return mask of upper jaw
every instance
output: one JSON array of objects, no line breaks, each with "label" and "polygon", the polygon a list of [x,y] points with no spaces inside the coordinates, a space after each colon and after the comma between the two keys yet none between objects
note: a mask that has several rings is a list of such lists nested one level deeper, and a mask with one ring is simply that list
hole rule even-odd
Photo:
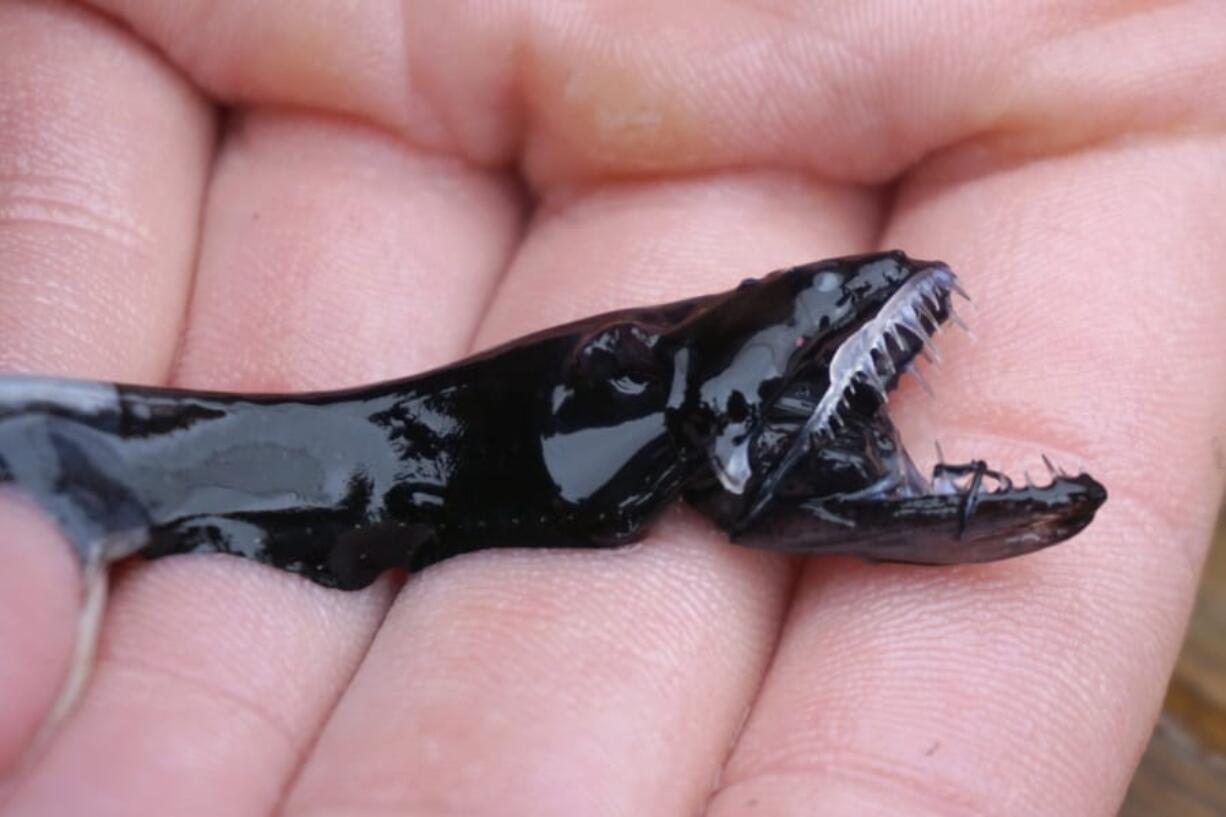
[{"label": "upper jaw", "polygon": [[926,386],[914,365],[915,357],[922,355],[932,363],[940,359],[933,339],[935,333],[950,319],[965,327],[953,310],[952,295],[956,293],[969,300],[953,272],[944,264],[936,262],[918,271],[902,285],[872,317],[861,324],[835,351],[829,366],[830,386],[815,414],[812,431],[821,434],[840,423],[840,406],[846,406],[854,389],[868,388],[884,401],[888,393],[893,390],[904,372],[914,375]]},{"label": "upper jaw", "polygon": [[865,390],[883,404],[904,373],[910,371],[927,387],[914,366],[914,359],[922,354],[934,361],[939,356],[931,339],[946,321],[956,317],[951,302],[953,293],[969,299],[949,267],[939,262],[931,262],[920,268],[893,292],[877,311],[867,318],[837,345],[826,367],[826,388],[788,445],[761,480],[751,489],[754,497],[749,504],[757,511],[771,499],[780,483],[813,446],[829,443],[837,432],[852,422],[863,420],[852,403]]},{"label": "upper jaw", "polygon": [[[943,322],[954,316],[950,301],[951,293],[964,293],[947,265],[939,262],[914,262],[896,253],[879,256],[900,256],[912,272],[885,290],[882,285],[847,285],[838,304],[794,304],[796,322],[759,328],[757,334],[736,338],[733,362],[712,378],[703,380],[699,391],[715,395],[711,414],[726,419],[730,413],[717,400],[738,390],[747,395],[762,395],[762,385],[774,381],[774,396],[744,400],[753,407],[742,420],[724,424],[706,445],[712,471],[726,492],[739,496],[753,489],[767,471],[786,473],[804,453],[811,439],[819,444],[841,426],[854,392],[868,389],[883,400],[918,354],[933,355],[931,337]],[[751,450],[780,398],[798,381],[823,381],[830,384],[810,412],[783,460],[764,464],[751,462]],[[760,285],[774,296],[785,290],[768,279]],[[739,293],[730,293],[741,311],[749,304]],[[764,375],[763,356],[774,370]],[[751,365],[738,367],[743,357]]]}]

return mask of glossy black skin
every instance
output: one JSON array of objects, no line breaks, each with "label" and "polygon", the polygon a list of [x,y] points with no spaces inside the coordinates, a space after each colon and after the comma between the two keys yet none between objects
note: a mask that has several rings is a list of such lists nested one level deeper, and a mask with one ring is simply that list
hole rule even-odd
[{"label": "glossy black skin", "polygon": [[[911,464],[875,392],[856,393],[839,432],[811,443],[797,440],[802,418],[828,386],[830,357],[908,278],[934,266],[896,252],[829,260],[784,270],[724,293],[654,307],[604,314],[532,335],[426,374],[347,391],[294,395],[234,395],[35,378],[0,378],[0,478],[27,491],[57,518],[85,560],[214,551],[246,556],[336,588],[361,588],[392,566],[414,571],[456,554],[492,547],[612,547],[637,540],[662,510],[681,496],[748,545],[800,553],[841,552],[877,559],[935,563],[981,561],[1025,553],[1069,537],[1088,524],[1106,494],[1089,476],[1060,477],[1047,487],[936,495]],[[897,354],[900,365],[920,351],[917,339]],[[731,484],[738,460],[749,467],[744,484]],[[999,476],[972,462],[971,477]],[[945,292],[936,318],[948,316]]]}]

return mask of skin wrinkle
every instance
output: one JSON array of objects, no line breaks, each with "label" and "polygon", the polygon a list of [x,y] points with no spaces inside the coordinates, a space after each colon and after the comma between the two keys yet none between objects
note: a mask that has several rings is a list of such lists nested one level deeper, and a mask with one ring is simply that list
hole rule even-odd
[{"label": "skin wrinkle", "polygon": [[[1162,141],[1174,136],[1192,137],[1226,130],[1226,105],[1206,105],[1194,96],[1164,93],[1162,89],[1173,81],[1171,73],[1156,82],[1154,72],[1133,70],[1135,75],[1155,84],[1151,90],[1134,84],[1133,93],[1116,94],[1105,88],[1087,88],[1088,97],[1132,99],[1142,95],[1142,99],[1110,115],[1089,116],[1079,109],[1088,103],[1067,90],[1066,81],[1071,74],[1084,84],[1086,59],[1078,42],[1102,29],[1128,22],[1141,29],[1163,22],[1152,20],[1154,9],[1175,9],[1186,4],[1179,1],[1127,4],[1106,0],[1093,28],[1078,24],[1077,14],[1034,37],[1034,49],[1019,54],[1016,62],[1004,74],[1012,79],[1003,91],[985,95],[997,108],[960,137],[936,146],[899,175],[907,177],[919,170],[929,179],[940,175],[950,182],[964,182],[975,176],[1016,168],[1030,163],[1145,141]],[[1204,58],[1185,69],[1196,75],[1179,83],[1186,87],[1215,87],[1214,80],[1222,71],[1219,43],[1208,34],[1209,43]],[[1053,69],[1050,62],[1071,57],[1079,63],[1076,71]],[[1196,49],[1184,47],[1190,57]],[[1056,74],[1060,81],[1047,81]],[[1158,58],[1169,56],[1164,50]]]},{"label": "skin wrinkle", "polygon": [[[1078,100],[1077,104],[1067,106],[1070,110],[1064,119],[1054,122],[1042,122],[1032,121],[1025,112],[1025,99],[1018,97],[1019,113],[1011,113],[1012,109],[1007,107],[1007,101],[1012,98],[1010,94],[982,87],[981,93],[963,94],[969,98],[1006,100],[996,104],[1003,106],[1001,112],[972,115],[969,120],[956,122],[957,133],[951,131],[931,140],[927,145],[914,152],[905,164],[897,164],[898,149],[881,148],[880,154],[894,156],[887,164],[891,175],[905,172],[906,166],[917,161],[927,153],[958,138],[963,138],[966,131],[990,130],[990,123],[998,118],[1008,122],[1010,117],[1016,116],[1017,122],[1008,128],[1008,132],[1016,131],[1023,137],[1020,141],[1032,141],[1036,146],[1026,152],[1030,155],[1041,155],[1043,141],[1024,134],[1031,132],[1049,132],[1054,135],[1071,130],[1073,124],[1080,120],[1095,121],[1095,117],[1085,112],[1079,112],[1079,108],[1085,100]],[[880,122],[865,128],[870,145],[881,134],[889,135],[898,130]],[[1050,152],[1058,152],[1069,146],[1058,139],[1051,143]],[[1043,42],[1044,29],[1040,26],[1032,33],[1034,41]],[[893,106],[879,104],[868,109],[870,113],[882,110],[889,110]],[[859,104],[863,97],[862,92],[851,96],[851,104]],[[719,160],[705,163],[701,162],[696,167],[719,166]],[[993,55],[992,64],[1001,64],[1002,57],[999,52]],[[843,39],[853,42],[863,42],[865,38],[850,36]],[[867,73],[874,75],[888,75],[892,72],[882,70]],[[1116,125],[1121,129],[1132,123],[1123,122]],[[833,178],[846,178],[837,171],[833,174]],[[1215,69],[1211,66],[1205,69],[1210,76]],[[870,164],[879,168],[883,163],[879,161]],[[1092,97],[1091,101],[1103,99],[1102,95]],[[829,168],[822,168],[825,174],[831,175]],[[903,127],[900,132],[905,135],[909,132]],[[1157,89],[1154,95],[1161,96],[1161,90]],[[1001,71],[1002,75],[1008,76],[1009,71]],[[824,73],[828,75],[830,71],[809,73]],[[835,71],[837,77],[841,72]],[[1048,85],[1049,88],[1059,86]],[[1041,106],[1031,106],[1037,109]],[[874,176],[879,179],[884,177]]]},{"label": "skin wrinkle", "polygon": [[[1070,97],[1059,118],[1049,121],[1037,118],[1034,112],[1050,109],[1052,103],[1040,97],[1027,97],[1028,82],[1035,83],[1024,71],[1018,77],[1002,69],[999,77],[1010,79],[1010,83],[1000,87],[983,87],[973,94],[965,86],[959,89],[958,97],[980,100],[995,99],[998,111],[988,114],[961,111],[942,118],[944,130],[917,148],[906,148],[910,158],[900,164],[896,159],[899,150],[870,146],[877,136],[896,133],[903,137],[900,146],[915,136],[904,123],[884,123],[879,121],[863,127],[869,139],[867,152],[880,157],[893,157],[869,163],[874,182],[897,176],[924,156],[946,144],[966,139],[968,132],[989,133],[1002,130],[1009,137],[989,140],[1004,146],[1011,142],[1014,147],[1032,145],[1023,152],[1030,156],[1059,153],[1075,146],[1068,141],[1067,134],[1075,133],[1077,122],[1110,122],[1111,133],[1119,133],[1135,123],[1104,115],[1096,106],[1116,97],[1094,87],[1086,98]],[[465,22],[469,27],[466,32],[485,36],[487,25],[493,28],[501,26],[505,36],[510,42],[511,64],[519,67],[512,74],[523,78],[501,85],[496,101],[481,88],[475,96],[502,112],[497,129],[505,133],[539,134],[548,126],[549,96],[558,94],[560,89],[536,79],[548,65],[550,76],[570,77],[578,70],[593,70],[590,51],[593,43],[599,43],[599,29],[573,11],[564,26],[533,6],[515,6],[519,13],[514,16],[497,5],[482,6],[483,10],[499,9],[492,13],[471,15]],[[1015,25],[1009,36],[1023,37],[1025,45],[1015,45],[1014,52],[1020,55],[1042,55],[1042,49],[1037,47],[1047,43],[1055,35],[1058,42],[1072,37],[1080,30],[1076,22],[1090,16],[1100,25],[1117,25],[1135,20],[1137,15],[1103,19],[1103,8],[1113,8],[1110,4],[1094,6],[1083,3],[1079,13],[1071,13],[1061,4],[1033,3],[1039,13],[1020,17],[1028,23],[1021,30]],[[125,3],[121,0],[111,0],[106,4],[125,17],[129,23],[157,38],[167,36],[166,28],[157,26],[157,13],[142,5]],[[1147,24],[1142,34],[1148,33],[1148,28],[1165,25],[1173,27],[1187,19],[1186,8],[1195,4],[1190,2],[1143,14],[1142,22]],[[870,11],[860,16],[843,18],[838,42],[874,42],[874,38],[862,36],[860,30],[874,21]],[[652,173],[718,169],[728,158],[720,159],[718,146],[709,157],[690,161],[685,165],[653,167]],[[1208,79],[1221,69],[1214,61],[1222,58],[1212,50],[1185,49],[1186,56]],[[410,139],[424,145],[433,145],[432,139],[416,139],[410,134],[403,133],[402,116],[396,107],[366,115],[384,126],[399,130]],[[864,173],[860,166],[844,163],[810,165],[819,173],[834,178],[845,178],[849,169],[858,174]],[[968,3],[960,7],[960,14],[982,14],[989,31],[994,31],[995,19],[987,12],[988,4]],[[1163,93],[1172,77],[1158,77],[1146,100],[1171,100],[1175,95]],[[479,157],[464,152],[470,160],[482,164],[504,164],[514,152],[504,147],[496,159],[490,155]],[[550,49],[564,48],[560,34],[566,34],[565,43],[577,43],[587,50],[566,61],[564,52],[553,55]],[[589,134],[589,138],[577,138],[567,143],[571,146],[586,150],[598,149],[602,142],[598,134]],[[645,79],[652,74],[641,70],[636,53],[621,67],[625,73]],[[518,98],[528,99],[529,116],[522,124],[514,113],[518,106],[509,101]],[[1212,128],[1223,124],[1216,116],[1214,105],[1197,109],[1195,115],[1205,115]],[[600,169],[601,176],[616,176],[627,171],[597,162],[593,169]],[[529,175],[537,186],[552,184],[556,177],[530,171]],[[860,111],[874,117],[897,106],[878,104]],[[879,66],[873,71],[857,70],[849,75],[887,76],[892,73]],[[863,105],[863,92],[846,95],[845,105]],[[531,167],[534,163],[530,156],[540,152],[532,143],[540,138],[530,135],[526,151]],[[979,65],[1002,65],[1003,54],[996,49],[991,60],[978,61]],[[732,82],[745,72],[735,71],[728,74],[714,73],[718,80]],[[806,78],[819,74],[831,75],[830,65],[824,70],[810,70],[799,75]],[[228,85],[208,85],[216,93],[226,96]],[[814,126],[810,124],[787,130],[792,133],[807,132]],[[629,21],[639,24],[634,14],[626,14],[618,23]],[[558,160],[565,164],[571,151],[563,150]],[[626,153],[624,144],[614,154],[634,156],[634,151]],[[887,177],[879,174],[884,162],[890,167]],[[1067,81],[1062,84],[1047,84],[1048,88],[1069,88]],[[454,116],[435,112],[434,119],[450,119]],[[1043,140],[1064,133],[1066,137],[1052,139],[1045,149]],[[900,48],[899,43],[913,41],[896,38],[889,45]],[[406,99],[407,93],[402,91],[389,98]],[[764,153],[753,160],[759,164],[771,153]],[[785,95],[797,92],[789,86],[782,89]],[[774,13],[753,16],[769,20]],[[592,174],[578,166],[580,176]],[[514,136],[509,142],[517,144],[523,140]],[[1102,133],[1093,138],[1106,139],[1109,133]],[[557,18],[557,9],[545,3],[544,8],[551,8]],[[384,52],[394,52],[395,48],[384,46]],[[1203,31],[1212,31],[1213,27],[1205,24]],[[849,73],[845,71],[833,71],[836,76]],[[476,143],[470,136],[464,143]],[[810,158],[799,164],[811,164]],[[452,18],[444,18],[450,23],[456,23]],[[189,73],[196,73],[188,63]],[[681,78],[675,71],[665,71]],[[721,128],[715,127],[712,132],[719,133]],[[1129,105],[1120,110],[1133,110]],[[485,81],[494,81],[491,74]],[[953,71],[955,66],[951,65],[946,70]],[[1070,91],[1056,90],[1067,95]],[[551,149],[563,146],[552,144]],[[788,157],[793,164],[796,157]],[[408,77],[408,72],[397,75]],[[901,7],[895,12],[907,10]]]},{"label": "skin wrinkle", "polygon": [[531,231],[540,210],[540,204],[532,197],[522,176],[515,174],[506,182],[511,189],[518,210],[521,214],[520,227],[515,243],[515,249],[509,253],[507,259],[492,282],[477,312],[477,316],[462,347],[472,353],[480,350],[478,339],[511,270],[524,238]]},{"label": "skin wrinkle", "polygon": [[[449,123],[457,117],[443,105],[455,95],[441,95],[438,101],[431,100],[433,85],[418,82],[419,65],[413,64],[417,47],[408,48],[408,3],[386,3],[379,7],[400,21],[364,27],[376,36],[353,35],[353,42],[346,40],[344,24],[303,22],[340,5],[320,1],[306,14],[299,13],[297,1],[289,16],[293,24],[270,26],[270,38],[246,36],[254,22],[229,20],[237,9],[252,5],[234,2],[221,4],[198,0],[182,22],[139,0],[100,0],[90,3],[132,27],[140,36],[156,44],[171,63],[217,100],[236,107],[294,111],[352,120],[386,131],[417,151],[461,158],[476,168],[506,169],[515,157],[514,145],[489,148],[483,141],[458,132]],[[269,20],[290,10],[286,3],[266,2]],[[211,63],[207,55],[214,53],[237,53],[231,63]],[[239,46],[216,47],[230,37],[226,27],[240,31]],[[330,55],[341,68],[331,73],[314,74],[317,65],[328,65]],[[347,42],[341,50],[329,52],[325,46],[330,36]],[[514,113],[514,107],[495,100],[495,108]],[[502,123],[497,129],[514,133],[519,130]],[[345,70],[356,63],[365,66],[363,71]],[[395,91],[389,83],[392,77],[401,78]],[[380,89],[373,96],[367,92],[368,85]],[[474,49],[485,60],[491,52]]]},{"label": "skin wrinkle", "polygon": [[1177,141],[1219,140],[1226,128],[1174,128],[1133,131],[1123,129],[1065,144],[1048,152],[1034,152],[1016,149],[1010,145],[1004,133],[996,130],[977,132],[936,148],[902,171],[896,181],[899,187],[907,190],[908,207],[925,196],[939,196],[944,189],[957,187],[967,183],[1016,172],[1048,162],[1058,162],[1083,155],[1099,155],[1138,148],[1169,145]]},{"label": "skin wrinkle", "polygon": [[[21,221],[55,227],[76,229],[115,243],[125,250],[147,256],[151,253],[149,230],[141,225],[124,222],[121,216],[90,197],[83,198],[79,192],[89,192],[80,181],[65,177],[15,175],[0,179],[0,217],[6,224]],[[76,194],[57,189],[57,185],[63,188],[73,189]]]},{"label": "skin wrinkle", "polygon": [[[976,791],[976,787],[968,787],[957,771],[947,779],[934,779],[933,775],[940,772],[941,758],[933,765],[932,741],[925,746],[913,741],[914,751],[909,753],[867,754],[850,742],[823,734],[822,740],[779,745],[773,759],[765,759],[752,770],[735,772],[712,799],[711,814],[721,813],[716,806],[736,796],[725,793],[762,788],[769,790],[774,779],[784,775],[811,781],[813,798],[821,800],[823,788],[835,781],[858,781],[866,791],[887,793],[899,788],[912,792],[916,790],[929,795],[926,799],[936,803],[956,803],[972,814],[1016,813],[1000,802],[1002,793],[995,789]],[[997,770],[982,769],[981,773],[995,780],[1007,780],[1018,774],[1018,764],[1030,765],[1032,774],[1041,774],[1051,782],[1054,790],[1065,790],[1091,781],[1078,781],[1068,775],[1080,768],[1070,747],[1058,746],[1059,752],[1046,751],[1041,759],[1026,751],[1013,755],[1010,767]],[[938,750],[946,752],[962,743],[973,743],[973,735],[939,733],[931,740],[940,744]],[[1028,711],[1020,700],[1014,710],[1004,714],[1020,722],[1029,715],[1036,731],[1041,731],[1040,721],[1054,716],[1051,712],[1039,717]],[[1017,813],[1046,813],[1044,805],[1024,796],[1016,798]],[[817,713],[795,712],[793,717],[805,721]],[[895,717],[884,724],[896,728],[907,725]],[[856,706],[852,701],[833,701],[841,709]],[[1052,767],[1065,769],[1064,780],[1052,772]],[[923,673],[912,670],[916,681],[923,682]],[[1053,713],[1060,717],[1067,717],[1069,712]],[[966,718],[966,712],[949,714]],[[945,810],[939,807],[934,813],[944,814]],[[923,719],[919,718],[916,725],[923,726]],[[985,808],[990,803],[1000,808]],[[1041,669],[1035,673],[1047,677]]]},{"label": "skin wrinkle", "polygon": [[[265,746],[270,755],[295,755],[300,743],[261,707],[250,700],[159,669],[126,662],[121,668],[111,664],[107,669],[116,671],[99,684],[87,705],[104,708],[121,717],[121,723],[113,731],[116,738],[129,732],[134,742],[150,739],[148,729],[133,729],[142,717],[172,718],[175,710],[205,711],[206,715],[198,726],[228,735],[235,744]],[[218,762],[192,740],[160,747],[158,752],[148,754],[141,768],[128,771],[125,776],[141,778],[140,786],[187,767],[198,773]],[[98,733],[84,736],[77,717],[65,724],[61,737],[48,752],[63,751],[65,745],[77,750],[69,762],[87,765],[92,744],[93,751],[110,747],[100,743]],[[255,781],[236,779],[231,784],[241,787],[249,804],[259,805],[258,814],[272,814],[276,781]],[[43,788],[43,800],[61,806],[59,794],[54,782],[39,780],[37,766],[31,776],[35,780],[23,779],[16,793],[25,795],[32,786]],[[94,775],[95,787],[100,793],[93,798],[94,813],[113,813],[105,806],[113,806],[116,800],[101,793],[103,780]],[[176,792],[164,794],[161,799],[183,806],[185,790],[194,788],[186,781],[175,779]],[[15,813],[25,813],[21,798],[16,798]],[[200,793],[192,792],[186,795],[189,800],[200,798]],[[167,702],[174,702],[174,708],[163,706]]]},{"label": "skin wrinkle", "polygon": [[[321,725],[310,732],[297,744],[295,762],[285,774],[270,813],[280,815],[286,812],[288,800],[298,783],[307,762],[316,749],[325,724],[331,719],[344,695],[343,691],[328,702],[319,722]],[[388,589],[387,598],[363,648],[360,657],[355,661],[347,679],[343,685],[343,690],[348,688],[370,649],[376,634],[382,627],[396,597],[404,588],[406,581],[405,577],[397,576],[390,578],[386,576],[378,582]]]},{"label": "skin wrinkle", "polygon": [[[168,562],[143,566],[138,563],[121,566],[121,582],[116,582],[116,592],[137,598],[119,598],[99,653],[99,669],[104,663],[126,673],[132,667],[139,672],[158,674],[199,691],[204,697],[214,697],[251,711],[279,733],[295,754],[301,755],[313,736],[302,722],[294,729],[293,701],[303,695],[301,678],[297,688],[268,699],[276,679],[294,671],[292,659],[276,663],[277,656],[269,654],[264,665],[248,668],[242,677],[210,678],[211,665],[193,665],[191,658],[198,635],[179,637],[174,649],[157,662],[143,654],[141,640],[125,634],[153,630],[166,639],[175,639],[175,620],[163,621],[157,608],[140,602],[140,596],[149,597],[159,592],[155,582],[136,583],[122,580],[143,570],[159,570],[173,583],[175,574],[207,578],[211,575],[235,588],[240,597],[230,602],[232,608],[243,608],[244,628],[278,632],[282,625],[278,602],[285,596],[304,596],[304,603],[296,615],[307,628],[334,638],[353,638],[344,625],[350,607],[368,619],[377,620],[390,603],[397,585],[391,576],[383,577],[371,589],[352,597],[336,598],[292,577],[256,572],[229,578],[224,560],[220,563],[206,556],[185,556],[177,566]],[[198,623],[211,619],[211,601],[207,594],[181,598],[176,608],[187,622],[185,629],[194,634],[202,630]],[[225,641],[229,656],[242,655],[245,646],[239,633],[227,633],[215,639]]]},{"label": "skin wrinkle", "polygon": [[132,655],[114,656],[100,650],[96,660],[96,670],[106,665],[113,668],[114,680],[124,684],[126,678],[137,677],[184,689],[243,713],[264,726],[268,733],[276,736],[286,749],[297,752],[303,743],[303,737],[292,723],[286,721],[264,707],[254,698],[196,676],[187,674],[172,666],[166,666]]},{"label": "skin wrinkle", "polygon": [[[612,310],[657,300],[692,296],[737,283],[746,273],[746,262],[705,251],[725,240],[730,230],[758,255],[754,274],[796,262],[806,257],[790,234],[808,231],[822,241],[835,241],[842,230],[859,233],[842,245],[845,252],[868,251],[872,235],[863,223],[876,223],[879,205],[875,192],[826,182],[805,172],[749,169],[724,172],[711,177],[694,174],[656,179],[623,179],[600,185],[577,185],[550,192],[535,210],[528,237],[518,254],[535,264],[550,263],[550,282],[530,305],[514,304],[521,323],[503,331],[505,307],[495,298],[495,310],[482,321],[500,327],[472,349],[484,348],[530,330],[604,310]],[[620,276],[614,286],[583,275],[563,283],[564,266],[535,258],[535,243],[568,232],[585,235],[593,221],[604,218],[635,225],[645,211],[657,217],[657,236],[643,235],[625,253],[627,267],[654,270],[651,276]],[[787,229],[790,238],[786,244],[773,235],[765,238],[754,229],[762,220],[737,216],[740,211],[772,212],[771,226]],[[840,211],[821,225],[807,226],[812,213],[827,209]],[[713,274],[699,279],[686,266],[691,258]],[[660,274],[667,274],[667,295],[661,297]],[[715,273],[721,273],[718,284],[710,283]],[[701,220],[688,214],[701,209]],[[684,244],[675,239],[684,233]]]},{"label": "skin wrinkle", "polygon": [[[968,603],[982,594],[983,584],[964,574],[964,586],[955,586],[953,577],[931,588],[908,583],[904,570],[891,571],[900,591],[898,599],[870,586],[863,593],[862,618],[887,635],[876,638],[892,652],[867,649],[841,633],[820,633],[809,640],[829,641],[823,654],[830,666],[845,666],[862,678],[862,682],[831,686],[827,698],[805,702],[789,715],[807,727],[790,733],[785,742],[771,744],[770,750],[739,761],[735,769],[738,779],[795,762],[809,747],[820,748],[828,738],[843,744],[857,734],[859,710],[871,706],[874,697],[886,689],[901,685],[911,695],[924,685],[944,678],[958,687],[972,688],[983,695],[982,703],[998,699],[991,687],[1008,686],[1012,679],[997,675],[993,669],[970,663],[963,673],[942,664],[914,663],[932,658],[934,647],[968,629],[966,644],[952,643],[949,648],[970,656],[985,649],[1009,654],[1039,636],[1027,634],[1035,615],[1022,603],[1004,598],[1003,605],[977,615],[980,620],[966,620]],[[1079,647],[1076,634],[1066,625],[1077,620],[1078,600],[1048,612],[1042,626],[1064,631],[1053,646],[1055,654],[1073,655]],[[825,623],[821,607],[810,592],[796,612],[798,620]],[[877,675],[887,662],[909,666],[909,672],[898,680]],[[895,714],[893,719],[923,725],[925,712],[907,707]],[[928,594],[932,599],[921,620],[915,615],[913,598]],[[1084,708],[1081,691],[1070,685],[1072,697],[1062,704],[1076,711]],[[1062,594],[1057,583],[1039,585],[1039,594],[1058,601]],[[816,682],[845,670],[800,667],[811,672]],[[859,585],[875,584],[876,576],[850,568]],[[940,705],[947,710],[967,703],[957,697]],[[834,572],[820,582],[807,584],[824,589],[833,580]],[[1046,667],[1032,667],[1021,671],[1041,675]],[[997,592],[1007,592],[1010,583],[998,582]],[[829,590],[840,600],[851,593]],[[1060,675],[1056,683],[1072,680]],[[796,662],[786,654],[781,660]]]},{"label": "skin wrinkle", "polygon": [[[106,63],[116,79],[123,81],[157,72],[157,60],[143,48],[118,53],[113,44],[98,46],[89,39],[99,32],[111,33],[112,25],[97,20],[91,12],[75,13],[63,39],[77,45],[74,57],[58,69],[33,68],[12,49],[5,63],[14,66],[17,79],[0,109],[0,128],[7,137],[4,167],[0,169],[0,217],[5,225],[19,229],[4,231],[13,260],[26,259],[5,282],[12,298],[24,296],[23,279],[31,291],[57,289],[63,296],[56,304],[87,313],[101,308],[115,325],[149,335],[142,312],[167,286],[144,279],[140,271],[174,261],[153,252],[153,234],[174,227],[162,211],[152,211],[141,201],[134,208],[128,199],[133,185],[146,184],[151,170],[166,170],[161,160],[135,162],[136,142],[125,138],[123,127],[96,126],[97,91],[85,97],[68,97],[53,86],[59,71]],[[176,78],[158,78],[145,102],[132,106],[129,115],[136,126],[147,121],[153,103],[169,103],[185,122],[153,125],[152,132],[165,136],[185,134],[198,113],[203,120],[205,112]],[[88,355],[85,351],[60,356],[22,350],[26,343],[5,344],[4,358],[23,367],[35,363],[43,371],[62,370],[64,360]],[[124,266],[127,297],[122,297],[97,274],[68,273],[67,268],[80,262],[86,267],[98,255]],[[89,331],[93,321],[58,322],[50,345],[61,349],[89,345],[82,334],[78,343],[64,344],[64,339]],[[12,13],[22,15],[12,33],[33,29],[40,15],[61,7],[15,5]],[[53,138],[37,139],[29,123],[51,118],[57,123]],[[32,38],[33,48],[45,52],[54,41]],[[44,310],[11,317],[19,323],[36,319]],[[58,244],[63,254],[58,257],[48,250]],[[157,382],[158,376],[141,375],[146,382]],[[123,370],[118,358],[108,368]],[[34,234],[42,236],[38,242],[26,242]]]},{"label": "skin wrinkle", "polygon": [[[297,785],[307,762],[316,749],[325,724],[330,720],[343,697],[343,690],[327,704],[317,727],[299,741],[296,747],[296,758],[292,766],[284,776],[276,796],[275,804],[269,812],[276,815],[285,813],[290,796]],[[387,589],[386,599],[357,661],[355,661],[342,689],[348,688],[369,651],[375,635],[382,627],[396,597],[404,588],[406,579],[400,576],[390,577],[386,576],[376,582]]]},{"label": "skin wrinkle", "polygon": [[770,810],[778,807],[769,794],[756,795],[754,786],[761,783],[774,784],[772,788],[787,790],[789,780],[797,790],[817,778],[836,778],[871,793],[874,806],[882,805],[880,794],[885,793],[891,806],[905,810],[892,813],[923,815],[927,817],[987,817],[1006,813],[997,809],[998,803],[992,800],[980,801],[966,797],[954,783],[934,779],[926,769],[901,770],[895,762],[886,758],[856,757],[841,753],[824,764],[816,761],[804,767],[783,768],[751,778],[733,782],[716,793],[703,813],[709,817],[721,817],[754,811],[765,806],[764,814],[780,814]]},{"label": "skin wrinkle", "polygon": [[206,222],[206,206],[212,194],[212,188],[221,154],[224,134],[229,128],[229,115],[218,108],[214,108],[210,154],[208,159],[206,181],[202,187],[195,225],[196,231],[191,255],[190,270],[190,280],[180,313],[177,319],[179,330],[175,335],[167,369],[166,383],[173,384],[179,381],[188,335],[189,322],[194,306],[201,257],[203,252]]},{"label": "skin wrinkle", "polygon": [[801,576],[800,566],[802,557],[786,557],[789,562],[786,569],[786,580],[780,596],[780,613],[777,618],[779,625],[774,633],[761,671],[756,678],[756,682],[747,696],[743,713],[732,732],[723,756],[717,766],[711,791],[706,794],[707,811],[717,795],[725,788],[724,776],[741,740],[749,725],[753,712],[754,704],[760,696],[775,662],[788,612],[795,605]]}]

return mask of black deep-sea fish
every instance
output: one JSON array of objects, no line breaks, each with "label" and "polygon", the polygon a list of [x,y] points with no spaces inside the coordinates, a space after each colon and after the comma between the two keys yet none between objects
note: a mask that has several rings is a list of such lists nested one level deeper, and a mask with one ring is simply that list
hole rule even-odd
[{"label": "black deep-sea fish", "polygon": [[359,589],[393,566],[415,571],[456,554],[492,547],[612,547],[635,541],[663,508],[682,498],[748,546],[803,554],[842,553],[878,560],[942,564],[993,560],[1027,553],[1073,536],[1090,522],[1107,493],[1091,476],[1052,473],[1050,484],[1018,486],[982,462],[937,465],[929,479],[916,470],[886,412],[885,397],[952,313],[951,296],[962,291],[948,266],[891,252],[821,261],[771,273],[724,293],[603,314],[530,335],[429,373],[354,389],[310,394],[227,394],[26,376],[0,377],[0,480],[28,494],[56,519],[88,567],[136,554],[151,558],[186,552],[222,552],[255,559],[332,587]]},{"label": "black deep-sea fish", "polygon": [[606,548],[636,541],[662,509],[682,498],[747,546],[800,554],[847,553],[873,560],[939,564],[986,561],[1024,554],[1070,538],[1090,523],[1107,492],[1093,477],[1052,471],[1049,484],[1017,486],[981,461],[937,464],[928,479],[914,466],[885,410],[886,396],[919,354],[932,354],[930,338],[953,314],[951,296],[962,291],[948,266],[891,252],[821,261],[778,271],[727,292],[660,305],[612,312],[545,330],[424,374],[355,389],[311,394],[228,394],[27,376],[0,377],[0,487],[22,491],[54,517],[82,560],[85,591],[71,671],[44,726],[44,737],[74,702],[89,669],[105,594],[107,564],[126,557],[214,551],[251,558],[337,589],[363,588],[389,567],[415,571],[453,555],[493,547]]}]

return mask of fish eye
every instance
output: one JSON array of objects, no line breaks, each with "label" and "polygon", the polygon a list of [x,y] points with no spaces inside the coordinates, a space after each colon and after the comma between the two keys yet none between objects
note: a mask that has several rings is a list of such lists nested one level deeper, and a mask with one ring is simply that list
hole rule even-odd
[{"label": "fish eye", "polygon": [[584,341],[577,355],[576,372],[578,383],[582,388],[616,396],[633,397],[643,394],[652,384],[661,380],[663,374],[660,362],[653,348],[655,338],[634,324],[620,324],[601,330]]}]

